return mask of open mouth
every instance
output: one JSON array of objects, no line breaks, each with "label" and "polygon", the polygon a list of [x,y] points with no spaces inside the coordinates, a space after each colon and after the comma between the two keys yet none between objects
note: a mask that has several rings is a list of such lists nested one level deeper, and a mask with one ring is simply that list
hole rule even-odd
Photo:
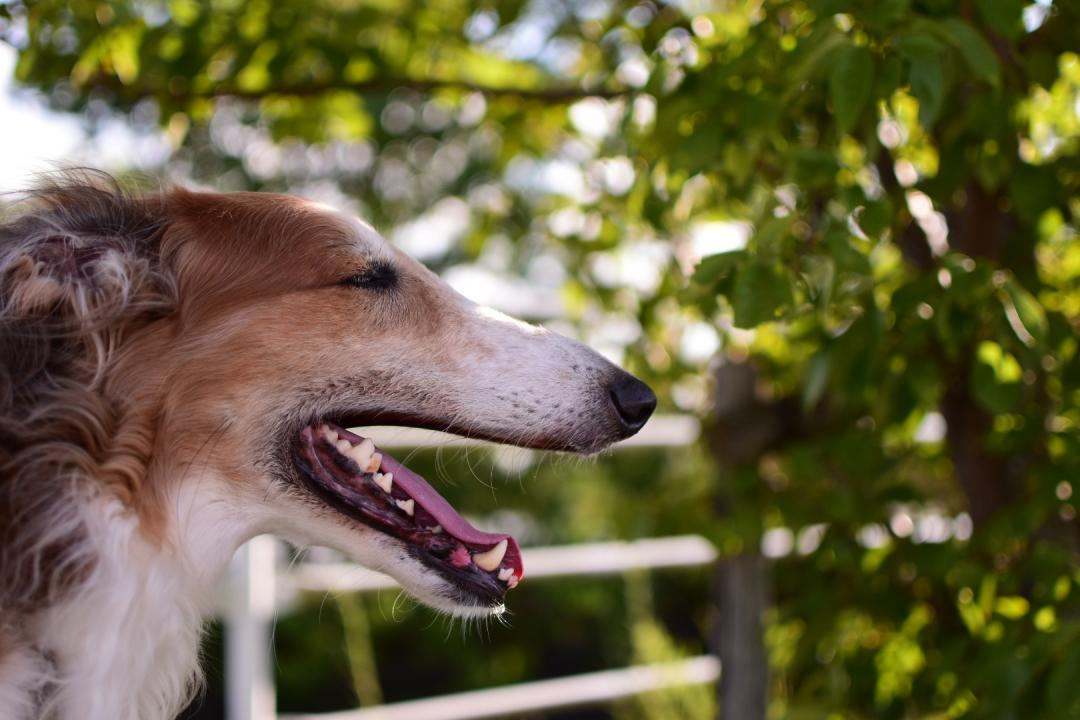
[{"label": "open mouth", "polygon": [[421,477],[378,448],[370,441],[330,422],[304,427],[294,448],[293,458],[299,472],[328,504],[349,517],[401,541],[414,558],[437,573],[453,587],[458,596],[454,599],[464,604],[500,606],[507,590],[516,586],[524,574],[520,550],[512,536],[480,531],[469,523]]}]

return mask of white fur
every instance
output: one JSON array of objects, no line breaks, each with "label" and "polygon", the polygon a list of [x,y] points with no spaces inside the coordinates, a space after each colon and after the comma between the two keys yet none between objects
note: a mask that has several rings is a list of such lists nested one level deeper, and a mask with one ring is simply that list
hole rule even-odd
[{"label": "white fur", "polygon": [[38,695],[53,678],[51,667],[41,655],[22,645],[13,645],[0,660],[0,718],[7,720],[34,720]]},{"label": "white fur", "polygon": [[[204,620],[210,610],[215,586],[240,542],[255,533],[254,524],[244,522],[236,507],[216,496],[213,482],[183,484],[174,506],[174,537],[164,545],[151,544],[139,533],[135,517],[115,501],[92,501],[84,504],[98,561],[92,577],[78,594],[50,611],[33,633],[38,642],[52,653],[63,674],[42,716],[71,720],[140,720],[175,717],[197,688],[198,643]],[[182,488],[201,488],[198,495]]]}]

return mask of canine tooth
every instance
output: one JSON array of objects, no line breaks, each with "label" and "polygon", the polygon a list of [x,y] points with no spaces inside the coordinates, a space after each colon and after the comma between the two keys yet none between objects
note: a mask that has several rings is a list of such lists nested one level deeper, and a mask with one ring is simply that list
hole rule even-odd
[{"label": "canine tooth", "polygon": [[335,446],[338,451],[344,454],[348,454],[352,448],[352,444],[346,439],[343,438],[336,441]]},{"label": "canine tooth", "polygon": [[427,528],[428,531],[433,534],[441,534],[443,531],[442,525],[437,524]]},{"label": "canine tooth", "polygon": [[376,472],[381,467],[382,459],[382,455],[379,453],[375,453],[370,456],[370,459],[366,467],[366,472]]},{"label": "canine tooth", "polygon": [[473,554],[473,560],[478,567],[486,571],[493,571],[498,568],[504,557],[508,545],[507,540],[504,539],[488,551],[481,553]]},{"label": "canine tooth", "polygon": [[372,472],[369,468],[371,456],[374,450],[374,444],[368,439],[364,439],[363,441],[351,449],[348,453],[349,457],[353,459],[363,471]]},{"label": "canine tooth", "polygon": [[374,482],[385,492],[389,494],[391,492],[393,484],[393,473],[375,473],[374,478]]},{"label": "canine tooth", "polygon": [[339,437],[336,431],[330,428],[326,424],[322,424],[319,429],[322,436],[332,443],[336,443]]},{"label": "canine tooth", "polygon": [[414,508],[415,502],[412,498],[405,500],[401,500],[399,499],[395,501],[396,505],[404,512],[411,517],[414,515]]},{"label": "canine tooth", "polygon": [[498,575],[498,579],[503,582],[508,582],[510,578],[514,577],[514,572],[512,568],[505,568],[500,571]]}]

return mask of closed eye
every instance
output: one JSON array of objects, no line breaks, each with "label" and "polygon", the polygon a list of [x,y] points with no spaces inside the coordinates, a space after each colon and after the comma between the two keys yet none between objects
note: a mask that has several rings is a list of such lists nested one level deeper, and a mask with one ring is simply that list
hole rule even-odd
[{"label": "closed eye", "polygon": [[397,271],[391,263],[384,261],[377,261],[372,263],[362,271],[354,275],[348,276],[341,281],[342,284],[368,290],[388,290],[393,288],[397,285],[398,279]]}]

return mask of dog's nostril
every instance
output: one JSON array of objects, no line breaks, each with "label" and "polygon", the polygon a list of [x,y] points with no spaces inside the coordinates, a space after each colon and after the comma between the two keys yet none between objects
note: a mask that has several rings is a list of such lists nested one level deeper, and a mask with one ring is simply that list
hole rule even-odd
[{"label": "dog's nostril", "polygon": [[632,433],[643,427],[655,408],[657,400],[655,395],[647,385],[631,375],[626,374],[613,382],[609,387],[610,397],[626,429]]}]

